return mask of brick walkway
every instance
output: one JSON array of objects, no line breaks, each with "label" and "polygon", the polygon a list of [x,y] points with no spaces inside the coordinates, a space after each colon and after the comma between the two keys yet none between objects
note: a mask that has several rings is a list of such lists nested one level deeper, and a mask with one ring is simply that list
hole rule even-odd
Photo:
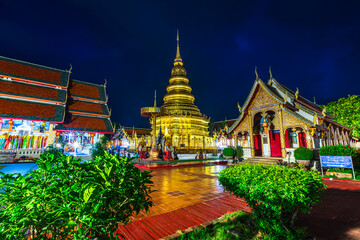
[{"label": "brick walkway", "polygon": [[[229,211],[242,210],[249,212],[250,210],[246,205],[244,201],[228,194],[223,191],[216,178],[219,171],[225,168],[224,166],[209,166],[205,167],[188,167],[173,169],[161,169],[153,171],[154,189],[158,190],[151,195],[155,206],[151,208],[151,212],[143,212],[138,215],[133,217],[132,222],[126,226],[121,226],[118,231],[128,239],[157,239],[174,234],[178,230],[184,230],[191,227],[206,223],[219,217]],[[325,180],[324,182],[328,187],[323,197],[323,202],[314,207],[309,215],[299,215],[298,224],[307,228],[309,233],[313,234],[317,240],[344,239],[360,239],[360,183],[354,183],[350,182]]]},{"label": "brick walkway", "polygon": [[194,226],[205,224],[218,218],[229,211],[231,212],[241,210],[248,212],[250,212],[250,209],[243,200],[229,195],[229,196],[222,197],[212,200],[207,201],[183,208],[182,208],[169,212],[149,217],[131,223],[125,226],[119,226],[119,233],[127,239],[134,240],[149,240],[162,238],[174,234],[179,230],[183,231]]},{"label": "brick walkway", "polygon": [[337,239],[341,240],[354,239],[360,239],[360,183],[354,183],[342,181],[335,181],[325,180],[324,182],[328,187],[323,197],[323,202],[315,206],[312,210],[310,214],[304,215],[305,214],[299,215],[298,225],[307,227],[309,232],[315,236],[317,240],[326,240]]}]

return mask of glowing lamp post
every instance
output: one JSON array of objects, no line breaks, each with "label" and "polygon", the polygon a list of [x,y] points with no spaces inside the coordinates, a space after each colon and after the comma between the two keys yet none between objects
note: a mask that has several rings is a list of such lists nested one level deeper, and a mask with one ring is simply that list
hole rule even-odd
[{"label": "glowing lamp post", "polygon": [[161,113],[161,109],[158,107],[143,107],[145,108],[141,108],[141,115],[145,117],[149,117],[152,122],[152,145],[151,143],[152,147],[150,154],[150,158],[153,159],[157,159],[158,155],[158,153],[156,147],[156,120],[157,116]]},{"label": "glowing lamp post", "polygon": [[150,118],[150,121],[152,121],[152,148],[150,152],[150,159],[157,159],[158,157],[158,153],[156,147],[156,119],[161,113],[161,109],[160,107],[156,107],[156,90],[155,93],[154,106],[152,107],[145,107],[141,108],[141,116]]}]

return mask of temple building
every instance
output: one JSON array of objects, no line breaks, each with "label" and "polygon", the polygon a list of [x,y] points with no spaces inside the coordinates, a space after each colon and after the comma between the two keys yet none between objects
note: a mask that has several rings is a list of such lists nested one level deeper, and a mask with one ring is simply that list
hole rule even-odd
[{"label": "temple building", "polygon": [[4,57],[0,57],[0,153],[11,153],[18,156],[38,156],[46,146],[57,142],[61,135],[68,150],[75,152],[88,151],[99,138],[100,134],[113,133],[113,130],[107,105],[107,99],[105,91],[105,86],[88,83],[70,79],[71,71],[61,70]]},{"label": "temple building", "polygon": [[250,92],[243,106],[238,105],[240,113],[240,115],[228,130],[228,136],[233,139],[231,146],[237,146],[241,145],[244,149],[244,157],[257,157],[255,156],[288,158],[293,159],[293,153],[296,148],[303,146],[308,148],[317,149],[323,146],[341,144],[347,145],[352,143],[351,134],[352,130],[334,121],[332,116],[326,113],[326,109],[322,109],[319,105],[310,101],[299,95],[299,89],[295,92],[285,87],[273,78],[270,69],[270,78],[267,83],[263,82],[258,76],[255,69],[256,79]]},{"label": "temple building", "polygon": [[112,138],[112,145],[113,149],[117,151],[121,151],[136,152],[138,149],[140,142],[144,142],[147,149],[151,149],[151,140],[152,142],[151,133],[151,129],[141,128],[128,127],[120,126],[116,131]]},{"label": "temple building", "polygon": [[169,138],[173,146],[176,147],[178,153],[195,153],[200,150],[204,150],[208,152],[214,151],[216,148],[215,143],[211,137],[209,137],[208,125],[210,119],[200,112],[199,108],[194,104],[195,98],[191,93],[192,89],[189,85],[189,80],[180,55],[179,44],[179,34],[177,34],[177,51],[167,89],[167,93],[163,99],[164,103],[160,108],[156,107],[156,102],[152,108],[142,108],[142,116],[151,116],[147,111],[148,110],[152,112],[152,119],[151,123],[155,136],[159,136],[160,132],[164,135],[168,142]]}]

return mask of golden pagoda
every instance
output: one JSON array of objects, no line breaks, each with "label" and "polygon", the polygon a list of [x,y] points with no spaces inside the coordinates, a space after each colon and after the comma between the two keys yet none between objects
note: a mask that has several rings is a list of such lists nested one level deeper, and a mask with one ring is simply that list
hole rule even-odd
[{"label": "golden pagoda", "polygon": [[186,75],[186,71],[180,56],[179,43],[179,34],[177,31],[177,48],[176,57],[174,61],[174,67],[172,68],[171,75],[167,89],[167,93],[163,99],[164,103],[161,107],[161,112],[151,124],[153,129],[156,129],[155,133],[157,137],[161,130],[163,135],[169,140],[171,140],[173,146],[176,147],[178,153],[196,153],[200,150],[206,150],[206,153],[216,149],[215,142],[209,135],[208,126],[210,118],[202,114],[198,108],[194,103],[195,98],[191,93],[192,89],[189,85],[189,80]]}]

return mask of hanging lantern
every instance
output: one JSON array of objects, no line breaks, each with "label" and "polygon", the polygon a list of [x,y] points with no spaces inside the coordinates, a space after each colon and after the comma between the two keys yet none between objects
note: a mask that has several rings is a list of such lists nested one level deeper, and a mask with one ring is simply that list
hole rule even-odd
[{"label": "hanging lantern", "polygon": [[9,120],[8,124],[9,122],[9,131],[12,131],[13,126],[14,122],[12,119],[10,120]]},{"label": "hanging lantern", "polygon": [[93,133],[90,134],[91,140],[91,144],[93,144],[93,142],[95,134]]}]

